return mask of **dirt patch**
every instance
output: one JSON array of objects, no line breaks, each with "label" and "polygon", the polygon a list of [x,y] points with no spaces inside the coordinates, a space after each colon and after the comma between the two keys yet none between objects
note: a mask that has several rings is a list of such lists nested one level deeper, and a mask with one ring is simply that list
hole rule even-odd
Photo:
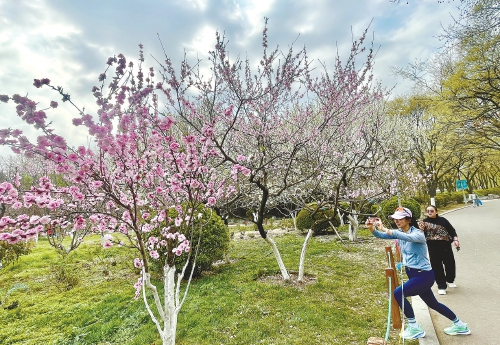
[{"label": "dirt patch", "polygon": [[[235,232],[231,234],[233,240],[242,240],[257,239],[261,238],[260,233],[257,231],[241,231],[239,232]],[[283,228],[278,228],[276,229],[268,230],[267,233],[274,238],[274,237],[278,237],[291,234],[299,235],[301,232],[296,230]]]},{"label": "dirt patch", "polygon": [[303,281],[298,281],[298,272],[289,272],[290,278],[288,281],[284,280],[281,274],[265,275],[258,277],[256,280],[263,283],[275,285],[286,286],[293,286],[298,288],[302,288],[307,285],[311,285],[316,283],[317,279],[316,275],[308,274],[304,274]]}]

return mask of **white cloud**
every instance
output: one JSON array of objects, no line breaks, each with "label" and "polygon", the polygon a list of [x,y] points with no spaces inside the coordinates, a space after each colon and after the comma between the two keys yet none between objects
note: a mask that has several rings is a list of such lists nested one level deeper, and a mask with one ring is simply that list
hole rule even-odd
[{"label": "white cloud", "polygon": [[[92,111],[94,101],[89,89],[97,82],[97,76],[104,70],[106,58],[123,52],[128,59],[136,59],[138,52],[137,43],[145,43],[146,66],[157,66],[150,54],[163,61],[161,47],[155,35],[159,34],[167,52],[176,67],[186,51],[191,62],[197,56],[206,59],[206,53],[214,47],[216,30],[226,33],[231,58],[240,56],[256,63],[262,51],[261,38],[265,17],[269,17],[269,45],[271,49],[278,45],[285,51],[294,40],[297,48],[307,46],[309,58],[323,61],[331,67],[338,50],[343,59],[349,52],[352,39],[357,39],[372,20],[367,39],[375,35],[375,47],[380,47],[376,60],[375,77],[390,87],[397,83],[396,94],[407,91],[408,83],[391,75],[391,66],[404,66],[418,58],[427,59],[441,43],[433,37],[441,30],[441,21],[445,25],[452,20],[449,13],[455,11],[454,4],[439,4],[434,0],[423,0],[394,4],[386,0],[306,0],[302,1],[282,0],[222,0],[218,1],[198,0],[181,1],[177,0],[149,1],[140,2],[128,0],[117,2],[95,0],[77,1],[52,1],[40,0],[22,1],[0,0],[0,94],[26,93],[45,104],[54,99],[60,101],[52,91],[32,88],[33,79],[47,77],[70,92],[76,103]],[[70,135],[75,143],[87,139],[70,124],[76,113],[66,104],[54,113],[53,123]],[[29,133],[28,126],[20,125],[11,104],[0,104],[0,127],[23,127]],[[6,152],[0,148],[0,154]]]}]

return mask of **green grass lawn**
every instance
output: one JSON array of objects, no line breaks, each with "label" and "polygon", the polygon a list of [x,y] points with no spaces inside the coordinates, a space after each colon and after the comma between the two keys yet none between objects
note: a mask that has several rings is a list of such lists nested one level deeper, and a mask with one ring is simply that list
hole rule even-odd
[{"label": "green grass lawn", "polygon": [[[230,253],[231,263],[220,265],[193,283],[179,317],[177,332],[177,345],[252,344],[365,344],[370,336],[385,337],[387,317],[387,292],[384,273],[386,263],[384,247],[391,242],[376,240],[366,230],[360,232],[360,241],[349,245],[349,253],[333,236],[313,237],[307,251],[306,272],[311,279],[306,285],[284,284],[280,279],[273,279],[279,272],[276,261],[269,246],[260,238],[232,241]],[[134,285],[139,275],[131,263],[136,254],[128,249],[115,247],[105,250],[100,247],[98,239],[89,240],[64,260],[42,239],[30,255],[22,257],[14,264],[0,270],[0,344],[161,344],[155,328],[140,299],[134,300]],[[297,271],[303,235],[289,234],[276,238],[286,266],[291,271]],[[390,344],[400,343],[395,331],[391,331]]]}]

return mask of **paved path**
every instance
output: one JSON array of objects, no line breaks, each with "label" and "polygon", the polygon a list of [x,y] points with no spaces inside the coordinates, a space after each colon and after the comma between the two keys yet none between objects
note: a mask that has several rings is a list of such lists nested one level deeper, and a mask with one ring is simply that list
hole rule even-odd
[{"label": "paved path", "polygon": [[500,320],[500,199],[484,201],[482,207],[467,207],[441,215],[450,221],[457,231],[462,249],[455,256],[457,268],[456,288],[447,288],[447,295],[438,295],[436,285],[434,285],[433,290],[438,300],[445,304],[456,313],[459,318],[468,324],[472,334],[465,336],[449,336],[443,333],[443,329],[451,324],[448,319],[430,309],[430,313],[440,345],[487,345],[500,344],[500,337],[497,331]]}]

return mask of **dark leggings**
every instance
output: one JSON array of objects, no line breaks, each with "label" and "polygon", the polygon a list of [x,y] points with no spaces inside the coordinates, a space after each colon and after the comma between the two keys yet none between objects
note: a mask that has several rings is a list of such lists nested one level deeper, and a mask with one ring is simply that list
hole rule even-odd
[{"label": "dark leggings", "polygon": [[[412,307],[406,297],[419,295],[426,305],[451,320],[455,320],[456,316],[450,309],[443,304],[438,302],[431,289],[435,279],[433,271],[416,270],[407,267],[406,272],[409,279],[404,284],[397,287],[394,291],[394,296],[401,309],[404,300],[404,313],[407,318],[416,318]],[[405,297],[403,300],[403,292]]]},{"label": "dark leggings", "polygon": [[431,263],[432,269],[434,272],[436,284],[437,284],[439,289],[447,289],[447,283],[453,283],[455,279],[456,272],[456,268],[454,256],[450,242],[446,241],[431,240],[427,242],[428,246],[429,258]]}]

